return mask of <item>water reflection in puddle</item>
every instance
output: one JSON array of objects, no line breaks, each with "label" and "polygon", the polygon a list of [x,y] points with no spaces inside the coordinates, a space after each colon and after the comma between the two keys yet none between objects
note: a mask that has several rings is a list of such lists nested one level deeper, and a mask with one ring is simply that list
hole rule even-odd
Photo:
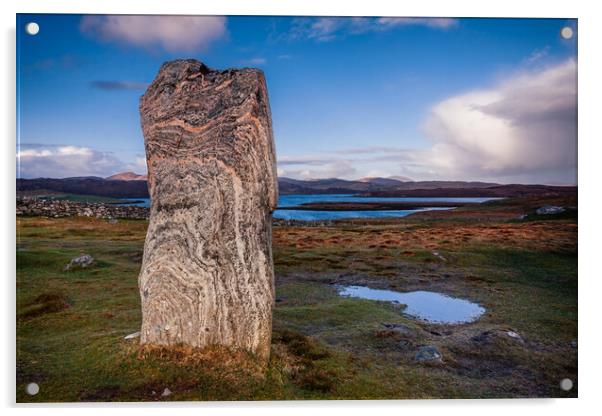
[{"label": "water reflection in puddle", "polygon": [[451,324],[456,324],[470,322],[479,318],[486,310],[477,304],[463,299],[455,298],[439,293],[426,291],[402,292],[397,292],[389,290],[372,289],[364,286],[342,286],[338,288],[339,295],[349,297],[355,297],[363,299],[385,301],[407,305],[404,313],[418,319],[434,323]]}]

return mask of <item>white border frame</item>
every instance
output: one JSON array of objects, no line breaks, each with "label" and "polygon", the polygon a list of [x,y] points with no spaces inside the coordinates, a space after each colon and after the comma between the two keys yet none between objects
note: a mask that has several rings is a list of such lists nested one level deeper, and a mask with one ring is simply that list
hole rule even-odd
[{"label": "white border frame", "polygon": [[[0,102],[4,133],[3,170],[1,216],[3,222],[0,254],[5,271],[2,310],[6,336],[1,345],[4,371],[0,379],[1,404],[14,409],[15,389],[15,236],[14,194],[15,190],[15,13],[172,14],[267,15],[418,16],[473,17],[551,17],[579,19],[579,164],[579,363],[579,399],[388,401],[363,401],[207,403],[133,404],[83,405],[94,414],[104,414],[109,406],[112,412],[131,415],[134,408],[148,414],[164,414],[170,408],[178,407],[177,413],[231,414],[233,410],[244,410],[254,414],[295,414],[344,412],[348,414],[365,414],[368,409],[376,407],[383,412],[394,412],[455,415],[494,415],[520,411],[538,412],[565,416],[572,413],[592,413],[598,402],[600,379],[600,322],[596,319],[601,313],[595,309],[602,286],[598,251],[600,232],[599,159],[602,155],[600,128],[600,75],[602,71],[599,41],[602,37],[600,15],[596,13],[595,2],[562,1],[554,0],[531,2],[523,0],[507,0],[497,2],[470,0],[426,0],[409,2],[340,0],[303,1],[297,0],[223,0],[210,2],[189,0],[151,0],[126,2],[122,0],[83,1],[59,0],[44,2],[32,0],[9,3],[2,2],[2,19],[4,31],[2,77],[4,97]],[[61,414],[80,414],[82,404],[68,405],[18,405],[26,414],[40,411]]]}]

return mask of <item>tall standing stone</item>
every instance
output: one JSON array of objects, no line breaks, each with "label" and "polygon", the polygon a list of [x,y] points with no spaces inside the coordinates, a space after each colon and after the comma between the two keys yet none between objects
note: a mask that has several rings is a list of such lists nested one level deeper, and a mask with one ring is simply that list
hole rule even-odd
[{"label": "tall standing stone", "polygon": [[265,81],[262,71],[254,69],[216,71],[195,60],[176,60],[164,64],[140,101],[141,120],[145,141],[151,209],[139,282],[142,304],[141,343],[164,345],[184,344],[196,347],[219,345],[249,350],[265,361],[269,358],[274,284],[271,244],[271,213],[276,208],[278,192],[271,118]]}]

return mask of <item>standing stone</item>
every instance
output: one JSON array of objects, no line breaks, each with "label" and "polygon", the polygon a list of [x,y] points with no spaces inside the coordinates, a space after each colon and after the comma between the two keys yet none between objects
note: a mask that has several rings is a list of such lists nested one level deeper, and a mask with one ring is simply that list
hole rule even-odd
[{"label": "standing stone", "polygon": [[278,198],[275,154],[266,84],[262,71],[255,69],[212,70],[197,60],[177,60],[163,64],[158,74],[141,99],[140,110],[147,157],[149,191],[151,199],[150,220],[139,281],[142,303],[141,343],[164,345],[184,344],[196,347],[219,345],[251,351],[264,361],[269,358],[274,294],[274,280],[271,244],[271,220]]}]

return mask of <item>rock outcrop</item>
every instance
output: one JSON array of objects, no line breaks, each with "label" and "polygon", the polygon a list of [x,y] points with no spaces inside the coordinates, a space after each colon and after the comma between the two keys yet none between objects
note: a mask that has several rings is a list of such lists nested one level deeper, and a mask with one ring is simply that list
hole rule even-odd
[{"label": "rock outcrop", "polygon": [[141,272],[139,278],[143,317],[140,343],[165,345],[182,344],[198,347],[218,345],[251,351],[264,360],[269,358],[274,290],[271,244],[271,214],[277,203],[277,181],[271,119],[265,80],[262,71],[254,69],[216,71],[195,60],[178,60],[165,63],[139,103],[147,157],[149,191],[152,203]]}]

